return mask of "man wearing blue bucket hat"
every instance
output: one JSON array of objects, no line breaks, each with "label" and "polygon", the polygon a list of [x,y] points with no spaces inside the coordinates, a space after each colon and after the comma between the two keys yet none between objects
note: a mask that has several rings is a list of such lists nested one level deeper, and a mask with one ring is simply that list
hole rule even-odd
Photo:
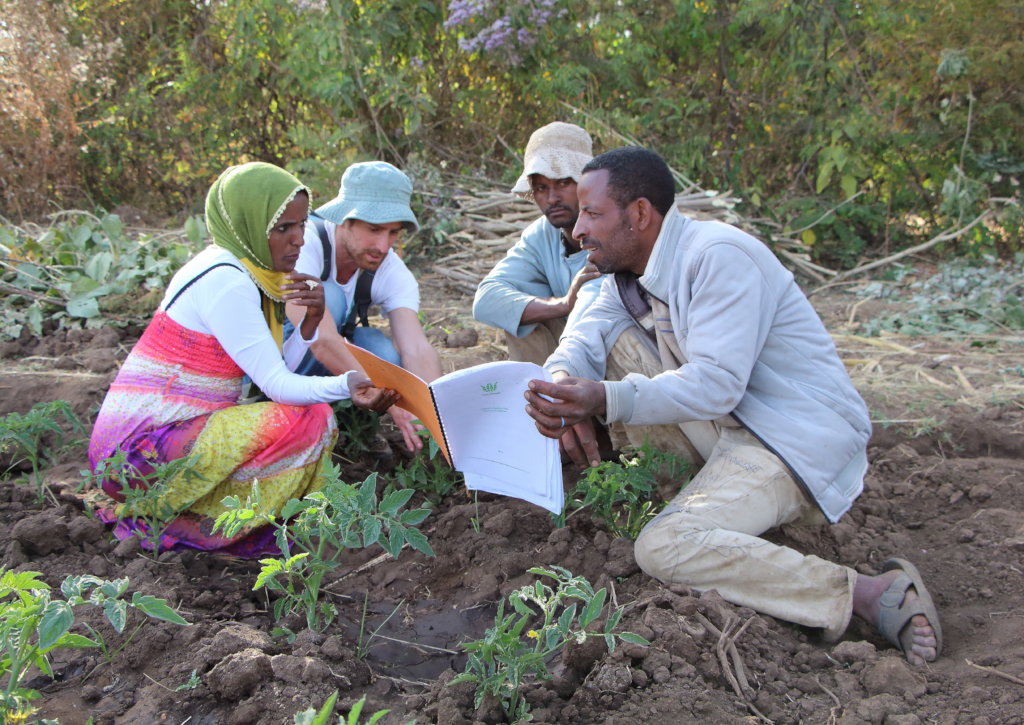
[{"label": "man wearing blue bucket hat", "polygon": [[[343,344],[346,338],[356,345],[405,368],[429,382],[441,375],[440,355],[431,347],[418,318],[419,290],[417,281],[393,248],[404,231],[415,232],[420,227],[410,206],[412,183],[404,173],[387,162],[375,161],[352,164],[343,174],[338,195],[311,214],[295,270],[320,279],[324,287],[326,310],[315,340],[296,372],[307,375],[330,375],[361,368]],[[395,406],[389,411],[403,434],[407,448],[414,450],[423,446],[413,427],[411,414]],[[391,338],[368,323],[366,307],[376,304],[389,322]],[[301,320],[301,308],[287,312]]]}]

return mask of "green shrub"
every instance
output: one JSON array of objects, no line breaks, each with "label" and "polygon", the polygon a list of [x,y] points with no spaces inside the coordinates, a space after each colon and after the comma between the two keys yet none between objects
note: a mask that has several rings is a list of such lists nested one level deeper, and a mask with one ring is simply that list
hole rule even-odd
[{"label": "green shrub", "polygon": [[[624,610],[620,606],[608,612],[601,631],[589,631],[605,615],[606,589],[595,591],[588,581],[560,567],[528,569],[530,573],[553,580],[553,587],[541,579],[512,592],[500,602],[494,627],[488,629],[483,638],[461,644],[469,654],[465,670],[450,681],[449,685],[467,681],[477,683],[474,707],[479,707],[486,694],[497,697],[510,723],[529,720],[529,704],[522,698],[521,689],[531,679],[549,680],[548,661],[570,643],[582,644],[587,638],[602,637],[609,651],[615,651],[616,639],[636,644],[650,644],[643,638],[630,632],[615,632]],[[505,615],[506,602],[510,604],[513,612]]]},{"label": "green shrub", "polygon": [[30,667],[35,667],[48,676],[54,676],[48,656],[55,649],[101,647],[106,654],[107,649],[100,632],[90,627],[93,639],[70,632],[75,623],[75,611],[86,605],[100,607],[114,631],[121,633],[126,626],[129,607],[149,617],[181,625],[189,624],[162,599],[134,592],[130,601],[123,600],[128,584],[127,578],[110,581],[87,575],[67,577],[60,588],[65,599],[54,598],[39,572],[13,572],[0,568],[0,677],[7,677],[0,696],[0,715],[3,722],[21,722],[35,711],[30,702],[39,698],[39,693],[22,686],[22,679]]},{"label": "green shrub", "polygon": [[254,495],[244,503],[233,496],[222,501],[227,510],[215,522],[214,531],[222,530],[227,536],[234,536],[244,526],[258,521],[274,526],[281,557],[261,559],[262,568],[253,588],[257,590],[265,587],[279,596],[272,609],[277,620],[293,612],[305,614],[308,628],[320,631],[329,625],[338,612],[333,604],[320,598],[323,577],[341,565],[341,558],[347,549],[379,545],[396,559],[405,544],[432,557],[433,551],[424,535],[413,527],[419,525],[430,513],[426,508],[401,511],[413,494],[413,490],[395,491],[378,501],[376,492],[377,474],[373,473],[358,486],[342,482],[338,466],[330,463],[322,475],[326,481],[322,488],[300,500],[292,499],[277,513],[264,510],[260,504],[258,481],[254,482]]},{"label": "green shrub", "polygon": [[11,462],[5,474],[25,461],[31,465],[31,483],[35,488],[38,502],[42,502],[48,492],[41,474],[41,467],[55,462],[62,453],[80,444],[81,438],[67,438],[67,433],[61,426],[60,419],[71,428],[73,434],[83,434],[85,429],[81,421],[66,401],[52,401],[34,404],[27,414],[10,413],[0,420],[0,453],[11,453]]}]

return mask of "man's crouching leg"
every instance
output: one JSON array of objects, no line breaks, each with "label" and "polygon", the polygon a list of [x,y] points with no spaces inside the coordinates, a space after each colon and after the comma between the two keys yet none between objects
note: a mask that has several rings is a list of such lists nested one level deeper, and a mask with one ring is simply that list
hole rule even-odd
[{"label": "man's crouching leg", "polygon": [[556,348],[560,337],[565,327],[566,318],[554,318],[537,323],[532,331],[527,335],[521,338],[506,332],[505,337],[509,360],[534,363],[542,366],[546,360]]},{"label": "man's crouching leg", "polygon": [[682,584],[700,591],[716,589],[727,601],[788,621],[825,630],[826,637],[838,638],[846,628],[851,616],[856,573],[851,569],[762,540],[759,535],[780,525],[821,517],[813,503],[807,499],[780,460],[742,428],[726,428],[701,471],[642,532],[635,543],[635,559],[644,572],[664,582]]}]

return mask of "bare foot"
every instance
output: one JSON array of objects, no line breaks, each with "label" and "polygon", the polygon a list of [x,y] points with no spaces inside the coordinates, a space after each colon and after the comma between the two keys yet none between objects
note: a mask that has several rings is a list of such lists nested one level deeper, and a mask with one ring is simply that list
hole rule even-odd
[{"label": "bare foot", "polygon": [[[858,575],[854,591],[853,612],[875,627],[879,628],[882,595],[893,581],[904,573],[898,569],[889,571],[877,576]],[[925,616],[920,614],[914,616],[900,632],[899,636],[907,661],[915,665],[921,665],[936,659],[937,653],[937,638],[933,628]],[[906,592],[903,602],[909,603],[919,598],[916,591],[912,585]]]}]

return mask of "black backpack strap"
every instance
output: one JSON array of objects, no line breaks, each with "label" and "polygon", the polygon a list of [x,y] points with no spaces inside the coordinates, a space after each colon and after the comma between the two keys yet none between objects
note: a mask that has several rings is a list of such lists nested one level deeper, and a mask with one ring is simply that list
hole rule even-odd
[{"label": "black backpack strap", "polygon": [[635,274],[628,272],[616,272],[614,276],[620,299],[627,312],[652,340],[656,338],[654,320],[648,300],[648,293],[641,287]]},{"label": "black backpack strap", "polygon": [[[357,279],[353,305],[341,330],[341,334],[351,341],[357,322],[363,326],[369,326],[368,315],[368,310],[371,304],[371,288],[374,275],[374,271],[361,270]],[[310,219],[313,223],[322,245],[324,262],[320,280],[325,281],[330,278],[333,270],[333,257],[329,238],[323,218],[311,213]]]},{"label": "black backpack strap", "polygon": [[236,265],[226,262],[222,262],[213,265],[201,272],[184,285],[171,299],[165,307],[164,309],[165,313],[183,293],[193,284],[213,269],[224,266],[231,267],[235,269],[239,269]]},{"label": "black backpack strap", "polygon": [[359,270],[357,279],[353,303],[341,332],[346,339],[351,339],[357,323],[357,317],[360,324],[365,327],[369,327],[368,310],[371,304],[371,289],[375,271]]},{"label": "black backpack strap", "polygon": [[321,281],[325,281],[330,278],[333,267],[330,241],[328,235],[325,225],[324,219],[315,215],[310,215],[310,219],[313,223],[322,245],[324,262],[322,272],[320,277]]}]

